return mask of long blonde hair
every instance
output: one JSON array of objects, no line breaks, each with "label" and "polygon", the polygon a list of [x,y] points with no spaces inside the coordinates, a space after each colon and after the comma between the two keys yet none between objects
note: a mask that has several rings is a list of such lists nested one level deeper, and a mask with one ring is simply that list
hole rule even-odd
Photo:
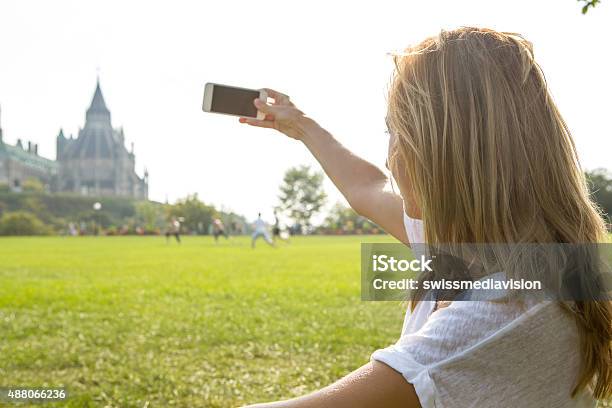
[{"label": "long blonde hair", "polygon": [[[470,27],[444,32],[394,56],[396,68],[389,94],[388,125],[396,140],[389,163],[396,168],[399,161],[422,212],[426,239],[430,243],[596,243],[605,241],[605,225],[600,213],[591,200],[571,135],[550,94],[542,71],[534,59],[532,44],[518,34]],[[612,308],[609,301],[579,301],[563,305],[575,316],[580,332],[583,367],[572,396],[588,386],[597,399],[612,395]]]}]

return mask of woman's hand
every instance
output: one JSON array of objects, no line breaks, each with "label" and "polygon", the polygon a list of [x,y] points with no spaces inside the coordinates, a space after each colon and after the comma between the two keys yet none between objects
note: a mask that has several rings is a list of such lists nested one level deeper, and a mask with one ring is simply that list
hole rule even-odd
[{"label": "woman's hand", "polygon": [[257,109],[266,115],[263,120],[242,117],[239,119],[240,123],[245,123],[252,126],[275,129],[284,134],[296,140],[302,140],[306,132],[306,128],[313,125],[314,121],[303,114],[290,100],[288,96],[272,89],[264,88],[270,98],[274,99],[273,104],[268,104],[258,99],[253,102]]}]

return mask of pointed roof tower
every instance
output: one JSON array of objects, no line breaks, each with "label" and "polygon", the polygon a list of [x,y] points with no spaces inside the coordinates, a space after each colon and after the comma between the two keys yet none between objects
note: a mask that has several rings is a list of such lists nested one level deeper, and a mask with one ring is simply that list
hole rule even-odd
[{"label": "pointed roof tower", "polygon": [[100,121],[98,120],[110,122],[110,112],[107,107],[101,90],[100,84],[99,77],[97,79],[96,88],[90,106],[87,110],[86,115],[86,121]]},{"label": "pointed roof tower", "polygon": [[61,155],[67,159],[84,158],[110,158],[114,157],[122,146],[115,138],[115,132],[111,124],[110,112],[107,107],[101,90],[99,77],[90,106],[86,112],[86,117],[85,126],[79,132],[77,139],[69,142],[70,147]]}]

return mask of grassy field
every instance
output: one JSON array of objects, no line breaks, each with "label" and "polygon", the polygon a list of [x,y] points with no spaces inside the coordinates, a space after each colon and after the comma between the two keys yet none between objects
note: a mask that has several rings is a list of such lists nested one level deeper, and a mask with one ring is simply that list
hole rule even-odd
[{"label": "grassy field", "polygon": [[390,241],[389,237],[301,237],[274,250],[262,242],[252,251],[248,238],[233,238],[215,245],[211,237],[185,237],[182,246],[158,237],[0,238],[0,386],[67,387],[70,394],[68,407],[226,407],[296,396],[324,386],[366,362],[372,351],[397,340],[405,308],[394,302],[361,302],[360,297],[360,242]]},{"label": "grassy field", "polygon": [[305,237],[273,250],[262,242],[252,251],[247,238],[233,238],[215,245],[210,237],[185,237],[182,246],[157,237],[100,237],[78,238],[51,237],[47,238],[0,238],[0,386],[66,386],[70,394],[68,406],[151,407],[182,406],[226,407],[299,395],[331,382],[367,361],[372,351],[393,342],[400,332],[404,310],[398,303],[364,302],[360,301],[359,242],[389,240],[383,237]]}]

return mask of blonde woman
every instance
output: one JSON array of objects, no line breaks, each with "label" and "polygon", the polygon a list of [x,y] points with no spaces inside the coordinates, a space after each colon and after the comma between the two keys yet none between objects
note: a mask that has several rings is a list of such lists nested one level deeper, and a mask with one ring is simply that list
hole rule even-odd
[{"label": "blonde woman", "polygon": [[[264,120],[240,118],[241,123],[277,130],[305,144],[356,212],[371,219],[403,243],[594,243],[604,241],[604,223],[589,197],[571,136],[546,87],[544,76],[534,60],[531,44],[519,35],[472,27],[443,32],[395,56],[396,71],[389,90],[387,122],[390,134],[388,166],[399,188],[400,196],[388,191],[386,173],[351,153],[315,122],[293,105],[288,96],[268,89],[275,101],[272,105],[255,102],[258,109],[268,114]],[[594,407],[596,399],[609,397],[612,391],[611,349],[612,331],[610,302],[539,302],[531,304],[510,301],[452,302],[445,304],[423,301],[408,310],[400,338],[395,345],[375,352],[370,362],[330,386],[303,397],[256,407]]]}]

